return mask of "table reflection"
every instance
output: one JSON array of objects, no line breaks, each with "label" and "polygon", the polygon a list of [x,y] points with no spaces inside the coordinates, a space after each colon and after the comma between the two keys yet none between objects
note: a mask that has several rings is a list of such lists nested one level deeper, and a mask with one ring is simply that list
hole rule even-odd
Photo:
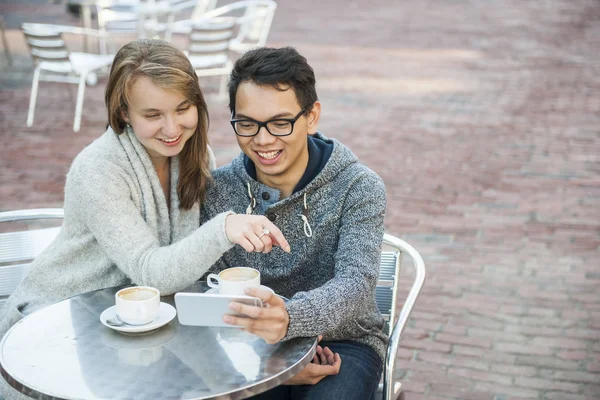
[{"label": "table reflection", "polygon": [[[105,327],[98,317],[107,308],[114,305],[114,293],[120,288],[111,288],[81,295],[47,307],[26,317],[14,326],[4,337],[0,351],[0,363],[14,388],[22,384],[21,392],[43,395],[47,398],[99,398],[122,399],[139,398],[218,399],[238,399],[260,393],[283,382],[298,372],[310,362],[316,345],[316,338],[300,338],[274,345],[267,344],[259,337],[235,328],[218,328],[181,326],[176,319],[161,328],[145,334],[124,334]],[[206,291],[206,285],[198,284],[185,291]],[[174,305],[173,296],[166,296],[161,301]]]}]

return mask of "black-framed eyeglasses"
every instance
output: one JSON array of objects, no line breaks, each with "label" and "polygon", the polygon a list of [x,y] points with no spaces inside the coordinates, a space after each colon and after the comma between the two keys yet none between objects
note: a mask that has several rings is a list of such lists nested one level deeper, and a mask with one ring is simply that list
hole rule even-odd
[{"label": "black-framed eyeglasses", "polygon": [[235,111],[232,113],[230,122],[236,134],[243,137],[251,137],[257,135],[261,128],[265,127],[270,134],[274,136],[286,136],[292,133],[295,122],[303,115],[307,108],[305,106],[293,119],[285,118],[278,118],[262,122],[247,118],[237,119],[233,119]]}]

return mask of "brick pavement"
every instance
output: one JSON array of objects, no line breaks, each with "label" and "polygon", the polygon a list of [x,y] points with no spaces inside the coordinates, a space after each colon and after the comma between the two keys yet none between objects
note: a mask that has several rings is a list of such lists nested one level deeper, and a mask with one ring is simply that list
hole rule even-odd
[{"label": "brick pavement", "polygon": [[[407,399],[600,399],[600,51],[600,8],[597,0],[524,2],[513,0],[423,0],[419,2],[280,0],[269,42],[273,45],[293,45],[309,58],[317,74],[319,95],[323,103],[322,132],[345,142],[386,181],[389,199],[386,230],[409,241],[424,255],[429,275],[398,354]],[[31,70],[17,27],[20,22],[56,18],[61,22],[76,23],[61,7],[33,0],[0,4],[16,54],[13,68],[0,59],[0,134],[2,138],[0,209],[61,205],[64,176],[73,157],[102,132],[105,120],[101,85],[87,89],[81,133],[71,132],[75,91],[59,84],[46,84],[40,95],[34,128],[25,128]],[[211,117],[210,138],[221,165],[238,153],[225,104],[209,98]]]}]

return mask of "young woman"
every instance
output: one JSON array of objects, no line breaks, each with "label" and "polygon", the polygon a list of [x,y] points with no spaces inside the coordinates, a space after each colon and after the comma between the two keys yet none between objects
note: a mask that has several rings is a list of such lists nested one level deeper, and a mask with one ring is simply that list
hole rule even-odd
[{"label": "young woman", "polygon": [[34,262],[28,275],[7,302],[0,316],[0,337],[19,319],[40,307],[80,293],[125,284],[149,285],[157,288],[165,295],[178,291],[194,283],[228,250],[237,243],[247,251],[269,252],[274,244],[289,252],[289,245],[277,227],[265,217],[222,213],[200,226],[199,205],[204,199],[206,185],[215,162],[207,142],[208,115],[206,104],[193,68],[184,54],[166,42],[155,40],[137,40],[124,46],[116,55],[107,84],[105,100],[108,113],[109,126],[106,132],[81,152],[75,159],[67,176],[64,207],[65,219],[58,237]]}]

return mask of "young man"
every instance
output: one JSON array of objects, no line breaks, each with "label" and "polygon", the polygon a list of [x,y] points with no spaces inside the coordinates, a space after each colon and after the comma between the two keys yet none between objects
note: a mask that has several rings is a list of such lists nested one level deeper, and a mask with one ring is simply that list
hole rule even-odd
[{"label": "young man", "polygon": [[[297,337],[322,335],[323,341],[313,362],[298,375],[284,384],[256,398],[320,399],[328,397],[343,399],[369,399],[376,389],[381,375],[387,340],[382,330],[384,321],[377,309],[374,294],[379,267],[386,199],[384,183],[373,171],[358,163],[354,154],[337,140],[328,138],[317,132],[321,106],[316,94],[314,73],[304,57],[291,47],[277,49],[261,48],[247,52],[235,63],[229,86],[231,121],[239,145],[243,153],[230,164],[214,172],[214,181],[209,187],[203,210],[203,220],[226,210],[242,213],[265,215],[282,231],[291,248],[290,254],[273,245],[273,239],[267,229],[247,232],[245,244],[228,251],[211,269],[211,273],[233,266],[253,267],[261,271],[262,283],[280,295],[289,298],[287,302],[263,289],[251,289],[248,294],[262,298],[267,307],[259,308],[232,303],[232,308],[253,318],[226,317],[225,322],[244,325],[245,329],[272,343]],[[258,253],[273,248],[269,254]]]}]

